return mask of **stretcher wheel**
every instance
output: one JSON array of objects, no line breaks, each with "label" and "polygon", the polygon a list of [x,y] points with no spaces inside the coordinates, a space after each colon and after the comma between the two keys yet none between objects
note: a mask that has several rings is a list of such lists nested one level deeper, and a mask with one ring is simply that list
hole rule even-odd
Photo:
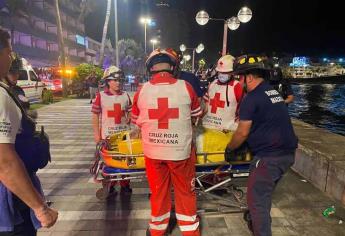
[{"label": "stretcher wheel", "polygon": [[231,194],[233,194],[233,195],[236,199],[240,200],[244,197],[244,193],[243,190],[240,189],[235,186],[231,186],[233,187],[229,190],[227,191]]},{"label": "stretcher wheel", "polygon": [[244,194],[243,190],[235,188],[233,191],[234,194],[237,199],[242,199],[244,195]]},{"label": "stretcher wheel", "polygon": [[97,190],[96,195],[96,197],[100,200],[105,200],[109,197],[109,193],[108,188],[104,187],[102,188]]},{"label": "stretcher wheel", "polygon": [[111,196],[116,194],[116,191],[113,191],[115,190],[110,188],[114,188],[111,183],[112,182],[104,181],[103,179],[102,184],[102,188],[97,190],[96,195],[97,198],[101,200],[105,200],[109,198]]}]

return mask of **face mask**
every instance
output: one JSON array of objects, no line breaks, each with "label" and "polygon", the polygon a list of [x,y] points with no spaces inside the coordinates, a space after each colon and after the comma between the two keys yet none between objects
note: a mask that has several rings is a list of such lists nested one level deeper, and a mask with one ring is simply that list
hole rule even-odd
[{"label": "face mask", "polygon": [[225,83],[230,80],[230,75],[227,74],[223,74],[219,73],[218,75],[218,79],[221,83]]}]

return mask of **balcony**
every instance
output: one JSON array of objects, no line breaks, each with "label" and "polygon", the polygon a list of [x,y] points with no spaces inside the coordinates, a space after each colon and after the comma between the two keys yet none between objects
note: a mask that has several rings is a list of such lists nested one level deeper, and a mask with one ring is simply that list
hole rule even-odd
[{"label": "balcony", "polygon": [[[34,5],[33,4],[30,8],[30,10],[31,14],[48,22],[52,24],[56,25],[56,21],[55,12],[54,14],[52,13],[54,9],[50,9],[49,7],[50,10],[45,9],[43,10],[38,7]],[[84,33],[84,31],[79,29],[81,27],[73,26],[69,25],[68,19],[66,22],[63,22],[63,28],[76,33],[83,35]],[[66,18],[69,19],[67,18],[72,17],[70,16]],[[77,24],[79,24],[78,22]]]},{"label": "balcony", "polygon": [[44,60],[51,61],[56,61],[57,63],[58,56],[58,52],[50,52],[46,50],[35,47],[36,48],[26,46],[21,44],[14,44],[13,47],[14,51],[15,51],[25,58],[31,58]]},{"label": "balcony", "polygon": [[93,56],[95,56],[97,53],[95,50],[88,48],[86,48],[86,55]]},{"label": "balcony", "polygon": [[[50,33],[45,31],[38,28],[35,28],[30,25],[27,23],[22,22],[18,21],[14,20],[16,21],[13,21],[13,24],[15,31],[18,31],[28,35],[30,35],[50,41],[57,42],[57,38],[56,34]],[[9,22],[7,18],[3,18],[2,25],[7,28],[10,29],[11,29],[11,25]]]}]

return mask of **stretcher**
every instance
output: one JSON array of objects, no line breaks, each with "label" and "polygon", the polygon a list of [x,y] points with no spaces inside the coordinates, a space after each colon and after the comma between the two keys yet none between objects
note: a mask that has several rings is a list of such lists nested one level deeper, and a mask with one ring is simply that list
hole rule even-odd
[{"label": "stretcher", "polygon": [[[250,161],[247,157],[243,162],[242,160],[227,162],[224,157],[224,152],[219,151],[215,152],[201,152],[197,153],[196,168],[196,191],[198,196],[215,201],[207,201],[214,202],[217,206],[216,211],[227,212],[245,211],[247,207],[242,188],[237,184],[235,180],[245,180],[249,175],[249,169]],[[131,145],[128,145],[132,154],[128,154],[128,150],[124,151],[120,140],[123,134],[119,134],[116,142],[102,141],[97,145],[95,155],[96,159],[94,164],[89,171],[93,176],[94,181],[102,184],[102,188],[98,190],[96,194],[97,198],[104,200],[109,197],[111,187],[115,182],[123,180],[134,180],[141,181],[145,180],[146,176],[144,160],[144,156],[140,147],[134,148],[136,140],[130,140]],[[214,208],[208,210],[204,209],[199,211],[205,213],[214,211]],[[120,148],[122,152],[118,152]]]}]

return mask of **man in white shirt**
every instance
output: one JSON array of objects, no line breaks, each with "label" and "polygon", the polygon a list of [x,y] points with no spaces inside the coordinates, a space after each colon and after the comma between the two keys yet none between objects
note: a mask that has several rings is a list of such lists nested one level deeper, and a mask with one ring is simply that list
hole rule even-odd
[{"label": "man in white shirt", "polygon": [[[41,226],[46,227],[51,227],[56,222],[58,214],[55,210],[49,208],[46,204],[43,198],[34,187],[26,170],[22,162],[15,149],[15,143],[16,135],[20,132],[22,115],[20,110],[17,106],[14,101],[3,87],[7,87],[3,79],[7,74],[12,62],[12,51],[10,43],[10,35],[5,31],[0,28],[0,82],[2,87],[0,87],[0,190],[0,235],[20,235],[24,236],[36,234],[36,229]],[[34,212],[36,223],[32,216],[17,215],[17,210],[14,205],[14,194],[23,201]]]}]

